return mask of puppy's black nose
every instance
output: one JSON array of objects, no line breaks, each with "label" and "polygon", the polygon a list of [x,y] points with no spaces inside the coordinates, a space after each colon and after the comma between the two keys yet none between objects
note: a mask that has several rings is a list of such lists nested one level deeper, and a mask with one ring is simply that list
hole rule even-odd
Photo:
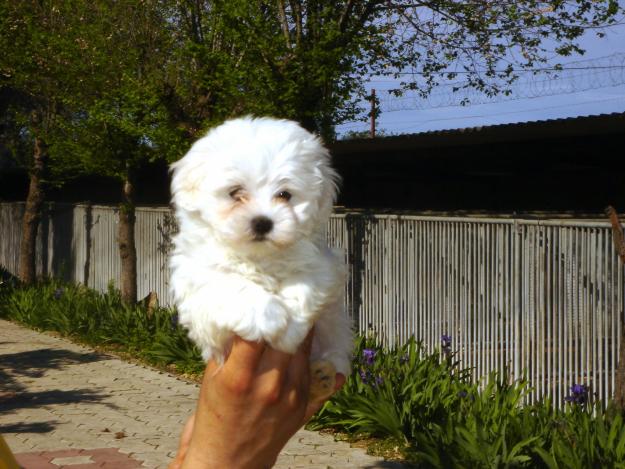
[{"label": "puppy's black nose", "polygon": [[251,219],[251,224],[252,230],[256,236],[264,236],[272,230],[273,226],[273,221],[267,217],[263,216],[259,216]]}]

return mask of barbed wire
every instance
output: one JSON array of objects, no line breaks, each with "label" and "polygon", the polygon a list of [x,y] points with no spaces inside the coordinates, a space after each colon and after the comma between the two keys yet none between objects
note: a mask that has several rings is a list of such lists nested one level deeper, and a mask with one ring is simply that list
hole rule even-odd
[{"label": "barbed wire", "polygon": [[[563,65],[561,69],[556,68],[542,69],[548,71],[548,75],[536,73],[536,70],[528,70],[523,74],[508,88],[509,94],[501,93],[489,96],[473,88],[462,88],[462,82],[457,82],[440,85],[425,98],[415,91],[406,91],[400,96],[393,96],[393,89],[379,90],[379,110],[384,113],[407,110],[416,110],[460,106],[469,104],[474,105],[566,94],[617,86],[625,84],[625,53],[616,53],[608,56],[576,61]],[[381,93],[385,91],[389,92],[386,96]]]}]

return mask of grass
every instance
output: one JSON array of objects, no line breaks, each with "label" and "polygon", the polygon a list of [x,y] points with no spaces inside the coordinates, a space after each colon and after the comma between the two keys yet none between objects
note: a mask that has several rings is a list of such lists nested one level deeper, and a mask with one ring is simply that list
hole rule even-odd
[{"label": "grass", "polygon": [[[361,337],[356,344],[352,373],[345,385],[320,411],[309,424],[309,428],[332,433],[336,437],[360,446],[366,445],[370,452],[425,468],[581,468],[596,467],[625,468],[625,425],[621,414],[608,404],[606,411],[600,402],[589,402],[589,392],[583,385],[572,388],[568,407],[563,410],[555,409],[549,401],[523,406],[524,398],[531,388],[525,380],[512,381],[505,370],[485,377],[479,385],[474,383],[471,370],[464,368],[456,361],[446,336],[439,351],[428,354],[419,342],[412,340],[398,347],[386,348],[379,346],[374,339]],[[100,293],[78,285],[71,285],[50,280],[31,287],[20,287],[9,281],[0,284],[0,316],[41,330],[53,331],[77,341],[129,357],[197,379],[205,368],[199,353],[187,338],[185,332],[177,323],[175,312],[164,308],[148,309],[140,305],[130,307],[123,304],[116,290]]]}]

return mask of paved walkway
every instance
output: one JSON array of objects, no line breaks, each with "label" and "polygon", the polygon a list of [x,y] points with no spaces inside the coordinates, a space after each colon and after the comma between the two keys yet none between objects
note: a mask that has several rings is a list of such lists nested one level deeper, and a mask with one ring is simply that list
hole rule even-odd
[{"label": "paved walkway", "polygon": [[[25,469],[78,469],[101,468],[120,469],[140,467],[165,468],[174,454],[182,425],[193,411],[199,387],[178,379],[170,374],[132,364],[52,336],[35,332],[0,319],[0,431]],[[340,469],[363,468],[400,468],[397,464],[385,462],[366,455],[363,450],[350,448],[346,443],[334,442],[333,437],[303,430],[295,435],[279,457],[276,468]]]}]

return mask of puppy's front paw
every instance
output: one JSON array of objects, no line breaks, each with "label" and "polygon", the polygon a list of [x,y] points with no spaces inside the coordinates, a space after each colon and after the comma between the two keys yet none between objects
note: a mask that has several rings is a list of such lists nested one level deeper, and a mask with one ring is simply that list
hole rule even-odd
[{"label": "puppy's front paw", "polygon": [[315,298],[313,291],[308,284],[304,282],[300,282],[285,287],[280,291],[280,296],[290,310],[296,312],[298,317],[309,321],[318,313],[320,306],[319,298]]},{"label": "puppy's front paw", "polygon": [[266,303],[257,311],[256,320],[258,326],[264,339],[271,343],[275,343],[284,333],[288,326],[288,313],[284,304],[278,299],[274,297],[270,297]]},{"label": "puppy's front paw", "polygon": [[309,401],[317,401],[324,400],[333,394],[334,392],[336,380],[336,369],[332,363],[324,360],[311,362],[310,367],[311,381],[310,379]]}]

